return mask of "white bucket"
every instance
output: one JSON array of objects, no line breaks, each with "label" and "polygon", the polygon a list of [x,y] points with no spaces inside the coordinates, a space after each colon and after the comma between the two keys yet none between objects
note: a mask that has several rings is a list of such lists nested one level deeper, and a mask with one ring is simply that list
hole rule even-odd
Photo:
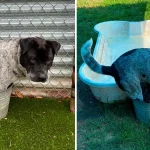
[{"label": "white bucket", "polygon": [[7,89],[7,90],[0,92],[0,119],[4,118],[4,116],[5,118],[8,112],[9,105],[11,92],[12,92],[12,86]]}]

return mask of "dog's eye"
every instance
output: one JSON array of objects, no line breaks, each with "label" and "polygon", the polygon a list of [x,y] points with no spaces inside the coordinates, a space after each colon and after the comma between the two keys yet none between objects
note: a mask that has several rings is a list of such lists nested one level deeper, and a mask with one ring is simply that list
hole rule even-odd
[{"label": "dog's eye", "polygon": [[36,60],[33,58],[32,59],[31,57],[30,62],[34,64]]}]

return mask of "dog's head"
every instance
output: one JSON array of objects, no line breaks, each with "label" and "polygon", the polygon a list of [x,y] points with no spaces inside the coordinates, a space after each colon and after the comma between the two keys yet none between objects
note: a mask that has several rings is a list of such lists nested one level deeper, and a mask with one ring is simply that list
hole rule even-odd
[{"label": "dog's head", "polygon": [[57,41],[44,40],[44,39],[37,37],[35,38],[28,38],[22,39],[19,41],[21,50],[20,60],[20,64],[25,68],[30,79],[35,82],[45,82],[48,78],[48,71],[52,65],[53,63],[54,57],[57,53],[61,46]]}]

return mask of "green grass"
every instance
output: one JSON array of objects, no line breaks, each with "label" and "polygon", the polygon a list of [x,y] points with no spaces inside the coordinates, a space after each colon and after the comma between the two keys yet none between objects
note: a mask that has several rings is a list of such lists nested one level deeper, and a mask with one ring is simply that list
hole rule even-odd
[{"label": "green grass", "polygon": [[[135,117],[133,106],[130,100],[113,104],[104,104],[97,101],[92,94],[88,86],[83,83],[79,78],[78,81],[78,86],[77,90],[78,94],[78,130],[78,149],[83,150],[145,150],[150,150],[150,128],[146,125],[137,121]],[[122,20],[133,21],[150,20],[150,0],[92,0],[78,0],[77,3],[78,7],[77,12],[77,53],[78,57],[77,64],[79,68],[83,61],[82,61],[80,53],[80,49],[84,42],[92,37],[94,41],[94,46],[96,41],[97,35],[93,29],[95,24],[102,22],[112,20]]]},{"label": "green grass", "polygon": [[69,101],[62,101],[58,102],[57,100],[45,99],[24,99],[12,98],[10,104],[9,110],[7,118],[0,120],[0,150],[5,150],[9,149],[14,150],[73,150],[75,143],[75,119],[74,114],[71,113],[69,109]]},{"label": "green grass", "polygon": [[78,133],[79,140],[78,138],[79,143],[78,148],[82,150],[82,149],[91,150],[122,150],[149,150],[150,148],[150,135],[149,137],[150,132],[149,128],[145,125],[135,120],[135,119],[131,102],[128,101],[120,103],[107,105],[101,104],[99,104],[99,113],[94,115],[96,116],[94,117],[90,117],[82,122],[79,126],[80,128]]}]

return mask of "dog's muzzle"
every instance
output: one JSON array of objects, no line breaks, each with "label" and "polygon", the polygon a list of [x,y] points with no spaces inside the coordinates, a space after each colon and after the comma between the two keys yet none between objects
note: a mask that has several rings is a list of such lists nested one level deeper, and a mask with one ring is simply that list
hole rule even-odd
[{"label": "dog's muzzle", "polygon": [[48,78],[48,73],[39,72],[37,73],[30,73],[29,76],[31,80],[31,81],[38,82],[46,82]]}]

